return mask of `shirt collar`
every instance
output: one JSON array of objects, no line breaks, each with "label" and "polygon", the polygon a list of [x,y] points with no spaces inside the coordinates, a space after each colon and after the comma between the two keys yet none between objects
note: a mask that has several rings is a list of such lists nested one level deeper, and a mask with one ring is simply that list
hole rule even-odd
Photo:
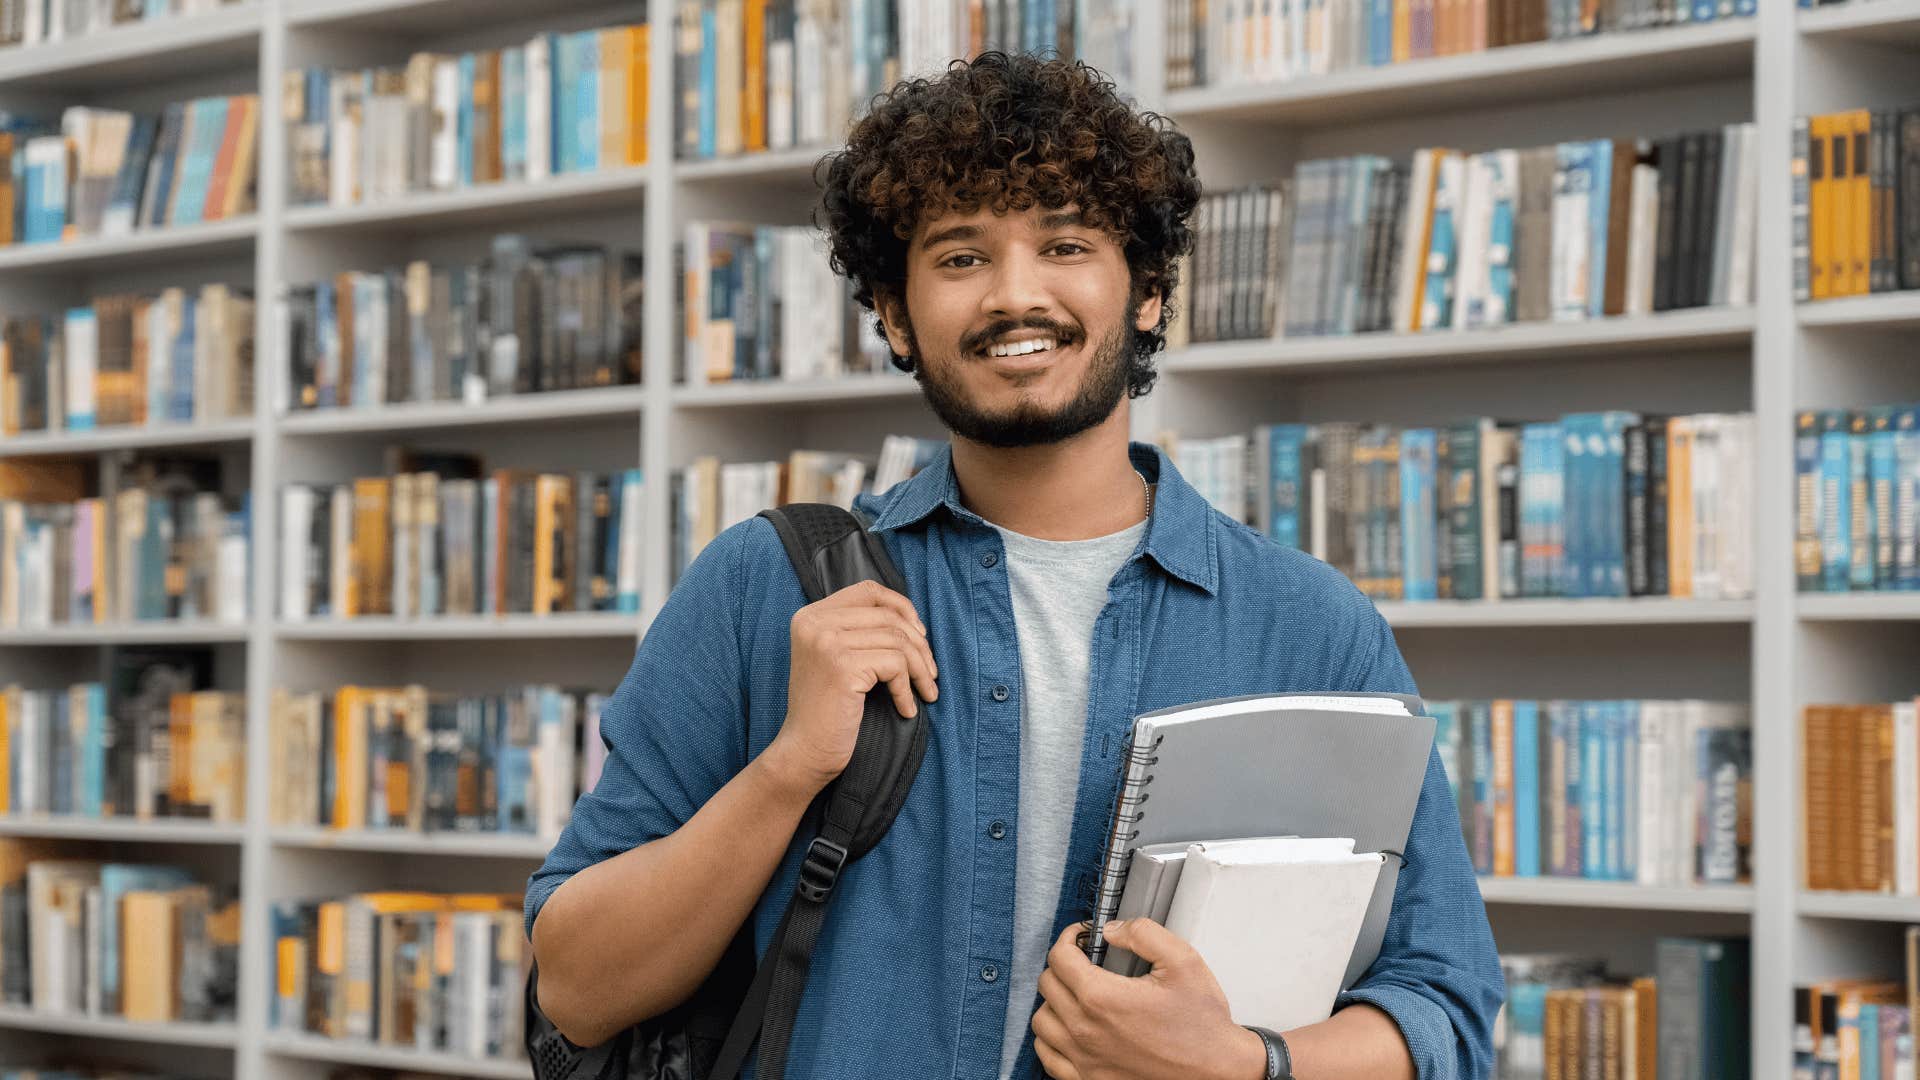
[{"label": "shirt collar", "polygon": [[[1213,507],[1184,479],[1159,446],[1134,441],[1128,445],[1132,464],[1155,488],[1152,512],[1141,550],[1169,574],[1213,595],[1218,589],[1218,564]],[[942,443],[934,458],[922,470],[876,500],[879,505],[872,528],[876,531],[889,531],[917,525],[943,507],[957,519],[985,526],[981,518],[961,504],[952,464],[950,443]]]}]

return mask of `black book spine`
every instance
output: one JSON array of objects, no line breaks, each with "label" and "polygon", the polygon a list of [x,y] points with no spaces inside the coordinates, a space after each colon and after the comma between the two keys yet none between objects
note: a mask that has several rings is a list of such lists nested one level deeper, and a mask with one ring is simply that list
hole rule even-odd
[{"label": "black book spine", "polygon": [[1870,292],[1894,291],[1898,286],[1897,253],[1897,211],[1896,206],[1898,146],[1897,139],[1898,113],[1879,109],[1871,114],[1873,237],[1873,259],[1870,269]]},{"label": "black book spine", "polygon": [[1698,244],[1698,225],[1702,190],[1703,156],[1703,136],[1697,132],[1683,137],[1681,145],[1681,165],[1679,203],[1676,219],[1676,246],[1674,292],[1671,303],[1674,308],[1683,309],[1696,306],[1695,285],[1697,278]]},{"label": "black book spine", "polygon": [[1659,174],[1659,209],[1656,237],[1655,278],[1653,307],[1657,312],[1675,308],[1677,241],[1677,224],[1682,171],[1682,140],[1678,137],[1669,137],[1658,142],[1656,151]]},{"label": "black book spine", "polygon": [[1647,563],[1649,595],[1667,595],[1670,589],[1668,567],[1668,517],[1669,481],[1667,435],[1667,421],[1665,417],[1650,416],[1642,420],[1648,447]]},{"label": "black book spine", "polygon": [[1899,220],[1899,263],[1900,287],[1904,289],[1920,289],[1920,108],[1905,110],[1900,116],[1899,157],[1896,201]]},{"label": "black book spine", "polygon": [[1650,577],[1648,539],[1649,479],[1649,451],[1647,427],[1643,422],[1625,428],[1624,478],[1627,555],[1627,577],[1629,596],[1649,595]]},{"label": "black book spine", "polygon": [[1712,297],[1712,281],[1721,179],[1721,162],[1724,144],[1724,133],[1718,129],[1700,134],[1699,177],[1695,207],[1697,217],[1693,228],[1695,239],[1691,307],[1710,305]]}]

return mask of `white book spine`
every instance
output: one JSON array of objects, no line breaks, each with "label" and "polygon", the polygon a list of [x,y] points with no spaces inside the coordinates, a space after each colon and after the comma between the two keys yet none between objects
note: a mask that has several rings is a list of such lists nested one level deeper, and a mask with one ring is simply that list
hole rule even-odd
[{"label": "white book spine", "polygon": [[94,429],[96,422],[97,324],[91,308],[77,308],[70,311],[65,321],[65,337],[67,388],[66,427],[78,431]]},{"label": "white book spine", "polygon": [[1750,306],[1753,301],[1756,187],[1756,128],[1751,122],[1728,129],[1738,132],[1738,156],[1732,159],[1736,174],[1735,194],[1732,204],[1732,220],[1722,227],[1731,230],[1724,303],[1738,307]]},{"label": "white book spine", "polygon": [[1641,886],[1656,886],[1679,883],[1663,881],[1663,876],[1668,868],[1662,841],[1662,804],[1665,791],[1664,762],[1666,711],[1663,702],[1645,701],[1640,704],[1639,753],[1639,773],[1636,786],[1638,853],[1635,879]]},{"label": "white book spine", "polygon": [[[434,190],[449,190],[458,185],[458,123],[459,107],[458,94],[459,76],[458,61],[450,56],[435,59],[432,70],[432,108],[434,120],[429,162],[429,186]],[[530,76],[529,138],[536,122],[544,125],[545,117],[537,117],[531,106],[533,95]],[[544,44],[537,38],[535,44],[529,46],[529,62],[530,70],[535,46]]]},{"label": "white book spine", "polygon": [[1920,723],[1916,716],[1916,703],[1910,700],[1895,703],[1892,710],[1894,747],[1893,770],[1894,842],[1894,869],[1895,891],[1902,896],[1920,896],[1920,741]]},{"label": "white book spine", "polygon": [[355,158],[358,146],[358,134],[348,109],[349,83],[358,80],[357,72],[335,71],[329,82],[328,114],[332,129],[328,140],[329,202],[336,206],[351,205],[357,201],[357,186],[358,168]]},{"label": "white book spine", "polygon": [[352,540],[353,497],[351,485],[342,484],[335,487],[331,493],[330,532],[329,587],[332,616],[336,618],[342,617],[348,611],[350,578],[347,570],[351,556]]},{"label": "white book spine", "polygon": [[282,493],[281,556],[280,582],[281,586],[280,612],[284,619],[294,622],[305,621],[310,615],[307,600],[307,571],[306,559],[315,493],[312,488],[296,485],[287,487]]},{"label": "white book spine", "polygon": [[1631,172],[1628,272],[1624,312],[1628,315],[1643,315],[1652,313],[1652,298],[1656,261],[1656,235],[1658,215],[1658,169],[1652,165],[1637,164]]},{"label": "white book spine", "polygon": [[526,166],[528,181],[544,180],[552,176],[553,150],[552,106],[553,102],[552,58],[552,38],[542,33],[526,44]]}]

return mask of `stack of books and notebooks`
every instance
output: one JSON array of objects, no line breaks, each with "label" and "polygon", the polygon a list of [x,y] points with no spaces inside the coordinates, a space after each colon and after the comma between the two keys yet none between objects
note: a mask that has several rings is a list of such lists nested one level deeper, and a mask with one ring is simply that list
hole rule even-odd
[{"label": "stack of books and notebooks", "polygon": [[[1198,948],[1226,992],[1236,1021],[1285,1029],[1328,1017],[1338,991],[1352,986],[1371,966],[1381,947],[1411,819],[1426,771],[1436,729],[1416,696],[1381,694],[1279,694],[1212,700],[1145,714],[1135,719],[1086,946],[1091,961],[1123,974],[1140,974],[1145,964],[1123,950],[1108,950],[1101,929],[1111,919],[1150,916]],[[1290,972],[1287,980],[1273,980],[1275,969]]]}]

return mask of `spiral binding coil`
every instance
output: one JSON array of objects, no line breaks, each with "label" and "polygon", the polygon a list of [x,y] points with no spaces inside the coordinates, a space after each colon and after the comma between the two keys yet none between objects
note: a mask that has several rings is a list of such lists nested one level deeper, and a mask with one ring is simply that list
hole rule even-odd
[{"label": "spiral binding coil", "polygon": [[1164,737],[1157,734],[1150,745],[1133,744],[1127,749],[1126,767],[1116,808],[1112,832],[1099,877],[1099,884],[1093,900],[1093,917],[1076,937],[1076,943],[1097,966],[1105,957],[1106,946],[1098,928],[1112,918],[1118,908],[1133,842],[1141,835],[1138,826],[1145,816],[1142,808],[1150,796],[1147,790],[1155,775],[1147,771],[1159,762],[1157,752]]}]

